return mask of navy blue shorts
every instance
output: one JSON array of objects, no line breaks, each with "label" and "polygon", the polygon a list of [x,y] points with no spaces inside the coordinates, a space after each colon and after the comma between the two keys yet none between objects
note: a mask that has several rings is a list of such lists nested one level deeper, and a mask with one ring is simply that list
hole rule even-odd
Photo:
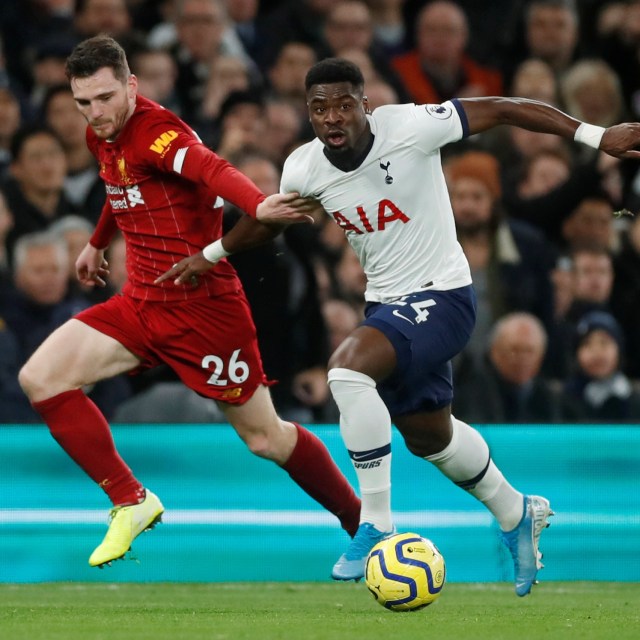
[{"label": "navy blue shorts", "polygon": [[376,386],[392,417],[437,410],[451,403],[453,394],[451,359],[465,347],[473,330],[476,314],[476,299],[473,287],[469,286],[447,291],[425,291],[407,295],[392,303],[369,303],[365,310],[365,319],[362,324],[378,329],[390,340],[396,352],[397,366],[394,372]]}]

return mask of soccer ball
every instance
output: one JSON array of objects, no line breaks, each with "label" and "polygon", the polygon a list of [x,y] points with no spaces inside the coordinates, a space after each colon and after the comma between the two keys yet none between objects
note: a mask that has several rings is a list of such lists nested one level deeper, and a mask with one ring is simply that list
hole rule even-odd
[{"label": "soccer ball", "polygon": [[392,535],[375,545],[370,552],[366,561],[365,578],[366,586],[380,604],[393,611],[405,611],[416,610],[427,606],[439,597],[445,581],[445,560],[433,542],[414,533],[401,533]]}]

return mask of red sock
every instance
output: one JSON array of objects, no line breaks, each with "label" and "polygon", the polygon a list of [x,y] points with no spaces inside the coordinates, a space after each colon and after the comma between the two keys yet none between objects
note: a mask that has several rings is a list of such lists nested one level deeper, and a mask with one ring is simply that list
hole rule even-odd
[{"label": "red sock", "polygon": [[70,390],[43,401],[32,403],[33,407],[42,417],[48,426],[52,435],[69,456],[106,492],[114,505],[133,504],[138,503],[144,496],[144,489],[121,458],[116,450],[109,426],[102,414],[93,402],[80,390]]},{"label": "red sock", "polygon": [[337,516],[343,529],[347,531],[352,538],[355,534],[359,525],[360,507],[360,501],[347,480],[334,462],[322,441],[308,430],[297,424],[298,436],[297,443],[290,457],[282,467],[301,488],[330,512]]}]

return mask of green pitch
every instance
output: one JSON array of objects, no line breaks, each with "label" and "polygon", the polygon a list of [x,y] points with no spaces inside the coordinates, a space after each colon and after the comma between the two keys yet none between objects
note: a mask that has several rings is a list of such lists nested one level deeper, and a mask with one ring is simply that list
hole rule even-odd
[{"label": "green pitch", "polygon": [[362,584],[303,583],[173,584],[101,584],[59,583],[28,585],[0,585],[0,638],[8,640],[244,640],[322,640],[444,638],[483,640],[573,639],[588,640],[637,640],[640,636],[640,583],[549,582],[536,586],[532,595],[523,599],[516,598],[508,584],[448,584],[438,602],[423,610],[407,613],[391,613],[376,603]]}]

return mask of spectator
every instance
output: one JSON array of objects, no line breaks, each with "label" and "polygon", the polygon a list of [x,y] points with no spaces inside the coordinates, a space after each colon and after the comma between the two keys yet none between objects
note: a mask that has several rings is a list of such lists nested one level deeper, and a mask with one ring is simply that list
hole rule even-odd
[{"label": "spectator", "polygon": [[[13,263],[14,289],[6,293],[0,303],[0,314],[17,339],[20,352],[19,362],[21,366],[49,334],[90,304],[84,298],[70,294],[68,286],[68,255],[66,243],[59,237],[48,232],[37,232],[24,235],[16,243]],[[99,383],[87,390],[91,398],[107,415],[111,416],[117,405],[132,394],[126,377],[119,376]],[[41,421],[33,411],[31,421]]]},{"label": "spectator", "polygon": [[10,146],[12,138],[20,127],[21,123],[21,112],[20,103],[17,96],[8,85],[4,86],[0,86],[0,183],[4,180],[8,172],[11,161],[11,155]]},{"label": "spectator", "polygon": [[45,96],[50,88],[66,83],[65,66],[66,57],[71,53],[76,41],[71,35],[50,37],[39,44],[36,50],[35,57],[32,67],[32,74],[33,82],[29,97],[30,107],[36,111],[41,110]]},{"label": "spectator", "polygon": [[258,14],[260,6],[260,0],[225,0],[227,11],[232,24],[232,28],[236,36],[239,40],[244,50],[255,61],[259,60],[257,56],[260,44],[260,38]]},{"label": "spectator", "polygon": [[383,81],[374,81],[365,86],[369,105],[373,112],[377,107],[390,104],[399,104],[399,98],[396,92],[391,85]]},{"label": "spectator", "polygon": [[139,93],[144,96],[175,112],[179,112],[180,107],[176,90],[177,72],[176,62],[168,51],[161,49],[153,49],[146,46],[137,47],[130,55],[131,71],[138,79]]},{"label": "spectator", "polygon": [[[514,189],[518,190],[518,185],[527,171],[529,162],[536,156],[546,152],[559,153],[569,151],[563,141],[557,137],[518,129],[513,127],[499,127],[482,133],[479,137],[480,146],[500,159],[503,189],[507,195]],[[510,96],[538,100],[556,106],[558,105],[558,84],[552,70],[547,63],[536,59],[527,59],[516,68],[509,90]]]},{"label": "spectator", "polygon": [[0,293],[9,279],[10,269],[9,258],[7,248],[6,239],[9,232],[13,226],[13,216],[7,204],[6,198],[0,189]]},{"label": "spectator", "polygon": [[406,0],[368,0],[368,4],[371,14],[373,26],[374,37],[384,50],[388,56],[392,56],[397,55],[406,51],[407,41],[407,30],[405,18],[403,12],[403,5]]},{"label": "spectator", "polygon": [[221,108],[220,118],[218,122],[219,130],[212,142],[212,146],[218,155],[226,159],[244,151],[257,149],[266,129],[265,109],[263,100],[260,94],[250,91],[234,91],[227,96]]},{"label": "spectator", "polygon": [[[560,84],[561,94],[568,114],[578,119],[583,119],[596,125],[606,127],[622,122],[627,112],[619,78],[607,63],[599,59],[587,59],[576,62],[564,75]],[[618,159],[605,157],[595,149],[581,148],[580,157],[586,159],[597,158],[602,176],[601,184],[612,202],[621,205],[623,200],[624,178],[621,172],[625,168]]]},{"label": "spectator", "polygon": [[302,127],[302,123],[294,106],[286,100],[271,99],[266,102],[265,109],[266,129],[260,143],[261,150],[265,153],[281,168],[288,154],[294,149],[300,138]]},{"label": "spectator", "polygon": [[12,162],[10,167],[11,177],[5,182],[4,189],[8,204],[14,216],[14,226],[7,238],[7,245],[10,256],[16,240],[26,233],[43,230],[54,220],[72,211],[72,207],[64,195],[64,181],[66,173],[66,161],[62,142],[50,128],[42,125],[23,126],[14,136],[11,145]]},{"label": "spectator", "polygon": [[18,340],[23,363],[50,332],[80,310],[89,306],[88,302],[79,298],[67,299],[68,287],[68,256],[66,244],[63,240],[47,232],[37,232],[23,235],[16,243],[13,261],[13,273],[14,289],[5,295],[0,308],[0,312]]},{"label": "spectator", "polygon": [[583,420],[590,422],[637,422],[640,417],[640,396],[633,388],[628,378],[622,371],[621,358],[624,351],[624,341],[622,331],[614,317],[607,313],[595,311],[585,315],[577,325],[577,345],[575,351],[576,372],[566,381],[565,390],[566,394],[579,403],[584,413]]},{"label": "spectator", "polygon": [[566,147],[561,147],[557,149],[542,149],[527,159],[522,177],[518,185],[518,195],[524,199],[542,197],[567,182],[570,177],[572,166],[572,159]]},{"label": "spectator", "polygon": [[[223,0],[184,0],[176,5],[175,16],[175,25],[177,40],[171,51],[178,64],[178,76],[176,86],[182,113],[189,123],[194,123],[197,119],[201,103],[204,97],[206,85],[214,62],[220,56],[238,54],[230,49],[224,38],[229,25],[228,18]],[[249,58],[245,55],[245,61],[250,62]]]},{"label": "spectator", "polygon": [[614,275],[611,253],[605,248],[594,246],[575,247],[571,255],[573,270],[573,303],[568,314],[568,318],[576,322],[587,312],[593,310],[610,310],[610,306]]},{"label": "spectator", "polygon": [[99,178],[97,162],[86,146],[86,122],[78,110],[69,85],[66,81],[65,84],[52,87],[45,96],[43,104],[43,112],[46,124],[58,135],[64,149],[67,170],[63,185],[64,197],[71,207],[94,224],[98,220],[105,198],[104,187]]},{"label": "spectator", "polygon": [[625,105],[635,119],[640,116],[640,0],[631,0],[627,2],[612,3],[604,6],[601,15],[607,18],[599,21],[598,34],[599,51],[604,59],[615,71],[620,81],[625,100]]},{"label": "spectator", "polygon": [[566,403],[562,403],[558,395],[540,373],[547,347],[547,334],[541,322],[534,316],[525,312],[514,312],[504,316],[497,321],[489,336],[485,357],[482,362],[460,373],[453,405],[455,414],[467,422],[478,423],[496,422],[505,423],[559,422],[577,417],[578,412]]},{"label": "spectator", "polygon": [[[374,39],[373,23],[371,13],[366,3],[362,0],[346,0],[336,4],[329,12],[323,30],[323,34],[325,45],[322,51],[322,57],[346,57],[365,70],[361,65],[362,60],[354,60],[348,56],[344,56],[344,52],[356,50],[366,54],[368,59],[365,64],[370,64],[375,74],[375,79],[383,80],[391,85],[400,96],[403,102],[408,101],[408,94],[402,82],[395,71],[389,63],[389,56],[378,44]],[[369,82],[365,73],[365,85]]]},{"label": "spectator", "polygon": [[[619,160],[603,153],[580,160],[576,159],[563,141],[557,137],[528,132],[529,135],[522,135],[517,128],[510,128],[508,138],[512,143],[499,148],[504,206],[510,216],[527,222],[543,231],[546,237],[558,247],[562,247],[562,224],[571,212],[587,197],[606,197],[617,206],[622,195],[620,164]],[[533,169],[539,170],[542,157],[545,170],[555,168],[545,179],[540,174],[530,193],[531,184],[527,184]],[[563,159],[570,164],[562,168]]]},{"label": "spectator", "polygon": [[484,152],[467,152],[449,161],[445,169],[458,238],[470,266],[478,301],[476,324],[473,335],[465,350],[463,359],[479,360],[483,356],[487,339],[496,320],[508,312],[518,310],[533,313],[548,327],[552,327],[552,288],[550,278],[553,255],[552,249],[541,233],[528,224],[505,218],[500,203],[501,193],[498,164],[494,157]]},{"label": "spectator", "polygon": [[126,0],[76,0],[74,26],[79,36],[78,40],[104,33],[120,40],[130,35],[133,23],[133,19]]},{"label": "spectator", "polygon": [[419,13],[416,24],[416,49],[393,59],[393,66],[400,76],[407,91],[415,103],[440,103],[453,97],[462,97],[502,95],[503,91],[502,77],[499,72],[482,66],[469,57],[465,52],[468,40],[468,26],[465,14],[457,4],[448,0],[436,0],[427,4]]},{"label": "spectator", "polygon": [[565,378],[570,372],[574,354],[573,347],[575,343],[577,324],[585,314],[594,311],[612,312],[612,296],[614,276],[612,258],[608,250],[598,246],[581,246],[575,248],[570,256],[571,276],[570,302],[564,316],[557,318],[554,332],[552,336],[548,362],[544,364],[547,375],[557,378]]},{"label": "spectator", "polygon": [[562,227],[562,232],[566,245],[567,250],[570,254],[572,249],[583,246],[592,246],[600,248],[615,254],[620,249],[620,239],[614,224],[614,218],[611,203],[603,196],[586,197],[571,213],[564,221]]},{"label": "spectator", "polygon": [[626,348],[625,369],[628,374],[634,378],[640,378],[640,333],[638,329],[640,325],[640,216],[636,216],[622,237],[621,242],[621,249],[614,259],[614,271],[615,275],[611,299],[613,312],[620,321],[624,332]]},{"label": "spectator", "polygon": [[30,422],[39,420],[19,387],[17,376],[21,363],[18,342],[0,314],[0,424]]},{"label": "spectator", "polygon": [[198,114],[198,123],[202,122],[204,126],[198,124],[199,130],[211,125],[207,123],[220,117],[222,105],[231,93],[238,91],[247,92],[251,90],[251,77],[249,68],[245,61],[237,57],[224,55],[216,58],[212,64],[210,73],[207,81],[203,98]]},{"label": "spectator", "polygon": [[322,303],[322,311],[329,334],[330,351],[333,352],[357,326],[359,322],[359,317],[353,306],[344,300],[337,298],[329,298]]},{"label": "spectator", "polygon": [[516,97],[522,97],[541,101],[553,105],[558,105],[559,101],[558,88],[558,84],[551,68],[546,62],[536,58],[529,58],[522,62],[516,69],[510,85],[510,95]]},{"label": "spectator", "polygon": [[366,276],[355,252],[350,245],[344,245],[334,269],[335,277],[335,288],[333,294],[347,301],[357,312],[359,319],[363,319],[365,303],[364,295],[367,284]]},{"label": "spectator", "polygon": [[274,63],[267,69],[268,87],[268,97],[280,99],[289,101],[295,107],[300,119],[307,120],[306,101],[304,82],[307,71],[316,61],[316,53],[311,46],[302,42],[292,41],[284,44],[277,53]]},{"label": "spectator", "polygon": [[[229,13],[227,0],[207,0],[194,4],[187,8],[185,0],[164,0],[159,7],[158,19],[148,31],[147,43],[154,49],[174,49],[180,40],[180,22],[184,26],[198,27],[199,17],[201,21],[200,28],[208,30],[200,32],[205,37],[211,34],[210,28],[214,26],[222,26],[222,33],[220,37],[220,51],[223,55],[239,57],[248,63],[254,64],[244,47],[234,28]],[[190,41],[195,40],[195,30],[186,35]],[[217,5],[212,11],[208,5],[213,2]],[[220,14],[223,18],[221,23],[217,19]],[[221,15],[218,10],[218,5],[222,11]]]},{"label": "spectator", "polygon": [[560,88],[564,105],[567,113],[577,119],[592,123],[598,126],[607,127],[621,122],[625,114],[624,99],[620,81],[613,69],[603,60],[595,59],[585,59],[577,62],[568,69],[560,81]]},{"label": "spectator", "polygon": [[285,0],[269,12],[262,21],[261,38],[261,45],[256,58],[264,72],[273,67],[285,44],[291,42],[305,43],[314,53],[320,50],[323,44],[323,27],[332,8],[339,4],[339,0]]},{"label": "spectator", "polygon": [[38,47],[47,40],[71,33],[75,0],[56,0],[55,2],[38,0],[3,0],[0,15],[0,25],[7,70],[9,77],[28,93],[32,83],[32,66]]},{"label": "spectator", "polygon": [[573,0],[532,0],[526,9],[525,18],[525,40],[527,47],[527,57],[538,58],[547,63],[558,77],[568,69],[577,56],[579,17]]}]

